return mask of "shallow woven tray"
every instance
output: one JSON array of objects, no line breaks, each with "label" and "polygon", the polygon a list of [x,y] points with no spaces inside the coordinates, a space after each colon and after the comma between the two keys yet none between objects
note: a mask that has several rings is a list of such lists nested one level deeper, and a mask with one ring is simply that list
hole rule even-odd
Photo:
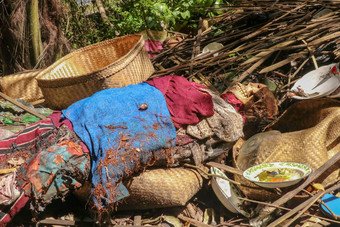
[{"label": "shallow woven tray", "polygon": [[195,170],[182,168],[159,169],[155,169],[147,170],[139,175],[132,178],[126,185],[129,191],[130,195],[118,206],[118,210],[137,210],[159,208],[181,206],[185,206],[188,201],[202,188],[203,180],[202,176]]},{"label": "shallow woven tray", "polygon": [[132,84],[136,84],[148,79],[150,75],[154,72],[154,68],[146,52],[143,39],[141,35],[129,35],[93,44],[77,50],[65,56],[41,72],[37,77],[38,84],[44,94],[46,105],[51,108],[56,109],[62,109],[66,108],[73,103],[79,100],[90,96],[96,92],[104,89],[122,87]]},{"label": "shallow woven tray", "polygon": [[23,71],[18,73],[12,74],[2,77],[0,77],[0,88],[3,93],[15,99],[21,99],[26,102],[33,102],[43,98],[43,95],[41,90],[38,85],[37,81],[35,79],[39,72],[43,71],[41,70],[31,70],[29,71]]}]

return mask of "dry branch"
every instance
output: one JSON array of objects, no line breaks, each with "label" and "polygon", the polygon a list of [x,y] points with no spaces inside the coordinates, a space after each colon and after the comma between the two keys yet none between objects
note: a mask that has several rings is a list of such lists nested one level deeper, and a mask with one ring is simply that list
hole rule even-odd
[{"label": "dry branch", "polygon": [[[275,4],[271,1],[241,1],[239,5],[229,6],[226,10],[232,10],[213,19],[214,23],[212,28],[194,36],[184,39],[172,48],[165,46],[163,51],[152,60],[157,70],[152,77],[157,77],[169,74],[176,74],[190,79],[197,78],[214,90],[222,93],[228,89],[235,81],[240,82],[251,81],[260,83],[269,78],[279,83],[283,87],[288,83],[289,78],[278,80],[278,75],[289,75],[291,71],[297,71],[289,65],[293,61],[297,63],[297,68],[312,54],[318,62],[325,54],[324,49],[331,50],[327,52],[331,62],[339,57],[339,49],[335,46],[339,44],[340,12],[337,2],[327,1],[280,1]],[[214,56],[215,52],[197,55],[198,42],[200,49],[212,42],[219,42],[225,46],[218,51],[218,56]],[[324,7],[333,11],[318,18],[315,17]],[[307,67],[314,68],[309,64],[305,64],[300,72],[305,72]],[[276,95],[284,95],[279,90]],[[317,62],[319,66],[327,63]],[[272,56],[277,56],[273,61]],[[303,76],[299,73],[298,77]]]}]

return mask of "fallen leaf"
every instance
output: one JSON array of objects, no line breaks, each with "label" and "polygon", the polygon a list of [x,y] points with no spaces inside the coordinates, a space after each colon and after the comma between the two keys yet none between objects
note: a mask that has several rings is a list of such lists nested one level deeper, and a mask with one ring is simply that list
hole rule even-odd
[{"label": "fallen leaf", "polygon": [[325,189],[323,185],[319,183],[313,183],[312,186],[317,190],[325,191]]}]

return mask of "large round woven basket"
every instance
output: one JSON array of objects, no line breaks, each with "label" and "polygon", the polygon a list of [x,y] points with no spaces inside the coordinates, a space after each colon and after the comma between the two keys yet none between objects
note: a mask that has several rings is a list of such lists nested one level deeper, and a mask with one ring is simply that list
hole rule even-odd
[{"label": "large round woven basket", "polygon": [[40,72],[36,78],[45,98],[46,105],[51,108],[56,109],[62,109],[66,108],[73,103],[79,100],[90,96],[98,91],[109,88],[116,88],[139,83],[148,79],[150,75],[154,72],[154,68],[147,54],[144,44],[144,40],[141,35],[129,35],[93,44],[77,50],[63,57],[47,68]]},{"label": "large round woven basket", "polygon": [[24,71],[13,74],[7,75],[3,77],[0,78],[0,88],[3,93],[15,99],[21,99],[26,102],[33,102],[43,98],[43,95],[41,90],[38,85],[37,80],[36,82],[35,77],[43,70],[31,70],[27,71]]}]

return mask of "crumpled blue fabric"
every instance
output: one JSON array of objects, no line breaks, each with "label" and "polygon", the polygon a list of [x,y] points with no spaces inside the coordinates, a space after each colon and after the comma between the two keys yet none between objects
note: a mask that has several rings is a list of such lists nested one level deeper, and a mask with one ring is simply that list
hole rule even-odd
[{"label": "crumpled blue fabric", "polygon": [[121,88],[113,88],[100,91],[96,93],[92,96],[79,101],[73,104],[68,108],[62,111],[63,115],[71,121],[75,132],[89,148],[92,161],[92,168],[93,198],[98,208],[101,208],[107,204],[111,204],[129,195],[125,186],[120,182],[123,178],[142,168],[152,158],[161,152],[162,148],[175,147],[176,130],[171,120],[169,111],[164,97],[158,89],[146,83],[141,83],[136,85],[131,85]]}]

